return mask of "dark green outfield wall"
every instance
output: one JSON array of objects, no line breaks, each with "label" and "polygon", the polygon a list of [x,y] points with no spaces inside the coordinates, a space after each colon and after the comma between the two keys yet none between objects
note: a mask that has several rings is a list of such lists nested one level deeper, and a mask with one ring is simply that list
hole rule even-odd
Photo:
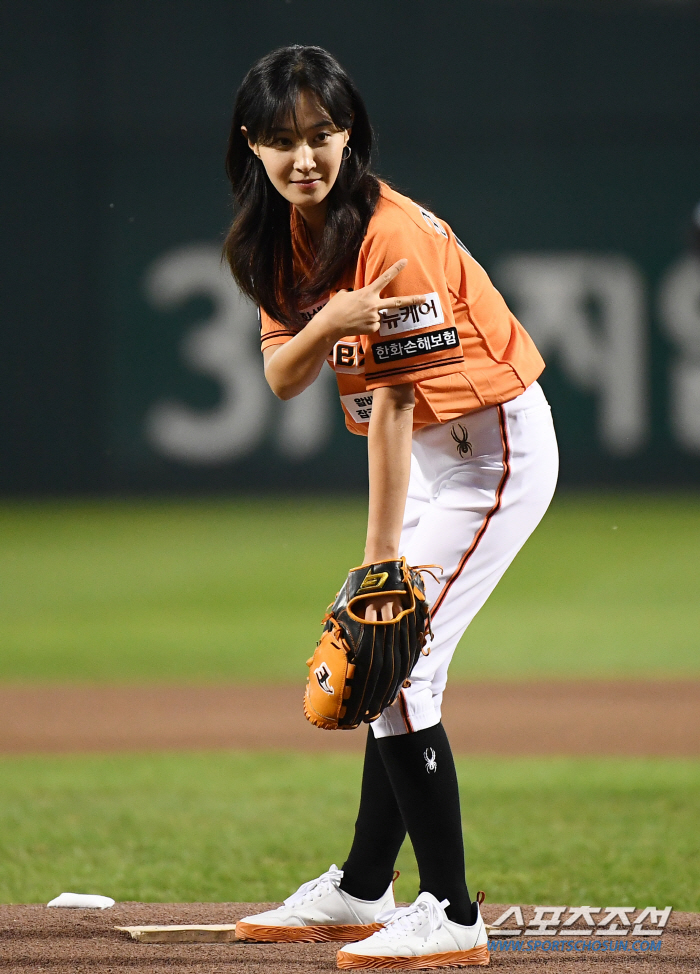
[{"label": "dark green outfield wall", "polygon": [[241,302],[218,266],[218,252],[229,214],[223,160],[233,94],[250,62],[273,46],[294,42],[325,44],[348,67],[364,93],[379,137],[378,170],[447,220],[494,278],[537,341],[549,365],[542,381],[553,405],[561,443],[563,483],[582,484],[700,485],[700,268],[687,253],[692,212],[700,200],[700,9],[696,3],[553,0],[292,0],[46,1],[0,3],[4,87],[2,115],[4,278],[0,350],[0,489],[6,493],[82,491],[352,487],[365,483],[364,442],[345,433],[330,376],[292,404],[278,404],[264,386],[253,311]]}]

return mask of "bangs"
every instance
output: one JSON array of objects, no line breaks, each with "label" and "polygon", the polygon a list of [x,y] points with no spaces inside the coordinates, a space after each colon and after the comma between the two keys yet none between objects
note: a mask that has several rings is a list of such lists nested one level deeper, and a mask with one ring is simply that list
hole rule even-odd
[{"label": "bangs", "polygon": [[345,86],[332,77],[314,77],[315,72],[309,70],[308,65],[295,65],[289,70],[285,70],[265,79],[266,83],[261,87],[255,109],[247,123],[249,137],[254,142],[268,144],[273,141],[275,132],[282,128],[292,128],[299,136],[297,109],[300,97],[305,92],[312,96],[321,112],[339,130],[351,128],[353,119],[353,110],[351,97]]}]

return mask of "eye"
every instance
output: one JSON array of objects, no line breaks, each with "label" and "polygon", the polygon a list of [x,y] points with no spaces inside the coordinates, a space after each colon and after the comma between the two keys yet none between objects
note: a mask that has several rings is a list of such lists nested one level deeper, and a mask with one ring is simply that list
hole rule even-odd
[{"label": "eye", "polygon": [[273,136],[267,144],[272,147],[278,149],[285,150],[291,147],[292,143],[291,139],[287,137],[279,135],[280,136]]},{"label": "eye", "polygon": [[316,140],[322,144],[326,143],[331,137],[331,132],[319,132],[316,137]]}]

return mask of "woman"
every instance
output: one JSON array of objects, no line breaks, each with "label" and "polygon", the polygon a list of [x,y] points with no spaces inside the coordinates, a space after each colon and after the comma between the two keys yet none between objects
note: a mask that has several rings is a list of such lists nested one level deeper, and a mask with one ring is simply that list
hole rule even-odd
[{"label": "woman", "polygon": [[[368,437],[369,505],[364,564],[405,556],[410,565],[433,563],[444,567],[440,582],[425,576],[434,633],[430,655],[420,658],[398,700],[369,726],[360,803],[353,844],[342,870],[335,868],[305,884],[279,909],[242,920],[237,929],[239,936],[260,940],[355,940],[338,953],[338,966],[356,968],[421,966],[489,963],[484,925],[466,886],[457,776],[439,712],[450,660],[459,639],[549,505],[557,478],[557,450],[549,407],[536,380],[544,366],[536,348],[487,277],[446,223],[375,178],[369,168],[372,133],[364,104],[352,81],[326,50],[295,45],[272,52],[252,66],[237,95],[226,166],[239,209],[224,250],[239,287],[259,305],[266,379],[277,396],[285,400],[300,394],[315,380],[326,361],[334,368],[348,429]],[[420,872],[420,894],[410,908],[393,912],[392,868],[408,831]],[[391,619],[398,606],[379,596],[366,611]]]}]

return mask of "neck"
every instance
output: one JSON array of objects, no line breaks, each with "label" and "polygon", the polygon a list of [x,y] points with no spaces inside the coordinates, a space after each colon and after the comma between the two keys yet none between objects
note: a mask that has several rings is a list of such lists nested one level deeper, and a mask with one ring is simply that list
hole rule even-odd
[{"label": "neck", "polygon": [[327,209],[326,201],[325,200],[313,207],[307,208],[294,207],[304,222],[306,229],[313,244],[314,248],[318,248],[322,237],[325,225]]}]

